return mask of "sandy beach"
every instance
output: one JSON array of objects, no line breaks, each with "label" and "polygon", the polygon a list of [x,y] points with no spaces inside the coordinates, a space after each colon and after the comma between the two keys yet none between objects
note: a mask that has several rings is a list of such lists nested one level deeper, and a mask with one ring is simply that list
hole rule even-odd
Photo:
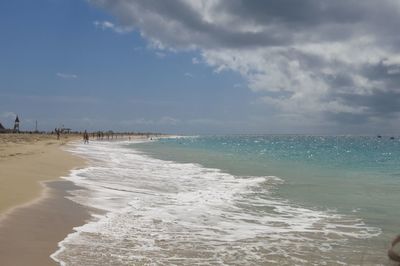
[{"label": "sandy beach", "polygon": [[69,190],[75,189],[72,183],[60,180],[60,177],[67,174],[72,169],[85,166],[85,161],[63,150],[63,146],[69,141],[77,139],[81,136],[67,135],[58,140],[55,135],[17,134],[1,134],[0,139],[0,253],[2,265],[57,265],[49,257],[57,248],[57,243],[63,239],[74,227],[83,223],[88,217],[88,213],[80,206],[65,198]]}]

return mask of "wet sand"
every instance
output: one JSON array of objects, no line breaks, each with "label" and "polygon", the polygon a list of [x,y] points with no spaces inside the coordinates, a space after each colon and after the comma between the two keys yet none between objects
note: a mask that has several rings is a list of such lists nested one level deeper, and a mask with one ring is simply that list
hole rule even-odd
[{"label": "wet sand", "polygon": [[72,232],[74,227],[84,224],[89,217],[88,211],[77,204],[65,198],[70,190],[78,188],[69,181],[51,181],[46,184],[46,196],[40,200],[28,206],[18,208],[7,215],[0,224],[0,251],[1,265],[13,266],[34,265],[42,266],[59,265],[49,257],[58,249],[57,243],[63,240],[68,234]]}]

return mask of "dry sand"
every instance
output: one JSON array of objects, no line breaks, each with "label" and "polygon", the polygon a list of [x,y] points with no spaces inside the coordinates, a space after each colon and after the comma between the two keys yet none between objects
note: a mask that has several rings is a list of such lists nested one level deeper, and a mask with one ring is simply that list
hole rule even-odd
[{"label": "dry sand", "polygon": [[[79,138],[81,136],[63,136],[58,141],[54,135],[0,134],[0,262],[1,266],[26,265],[57,265],[49,257],[57,248],[57,243],[63,239],[71,231],[73,227],[84,223],[84,220],[88,218],[87,210],[65,198],[67,191],[74,188],[71,182],[61,181],[59,177],[68,174],[69,170],[85,166],[85,161],[61,149],[68,141]],[[49,180],[59,180],[51,182],[43,182]]]},{"label": "dry sand", "polygon": [[26,203],[40,196],[42,187],[40,181],[56,179],[62,175],[68,174],[69,170],[75,167],[80,167],[84,165],[83,160],[64,151],[61,148],[68,140],[75,139],[79,136],[64,136],[58,141],[54,135],[18,134],[0,134],[0,214],[3,213],[11,207]]}]

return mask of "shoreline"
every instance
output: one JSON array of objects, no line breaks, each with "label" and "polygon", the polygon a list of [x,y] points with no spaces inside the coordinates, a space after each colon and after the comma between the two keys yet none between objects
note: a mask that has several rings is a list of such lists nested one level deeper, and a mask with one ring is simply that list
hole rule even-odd
[{"label": "shoreline", "polygon": [[[74,232],[74,228],[86,224],[98,210],[79,204],[69,199],[70,191],[78,189],[86,189],[76,185],[72,182],[61,178],[69,175],[72,170],[87,166],[89,161],[64,149],[67,144],[73,141],[82,141],[82,135],[76,134],[62,135],[58,141],[56,135],[42,134],[0,134],[0,256],[2,264],[9,266],[32,265],[48,266],[61,264],[50,256],[60,249],[59,243],[70,234]],[[137,135],[135,136],[122,136],[114,141],[148,139],[146,135]],[[91,137],[90,141],[97,139]]]},{"label": "shoreline", "polygon": [[[75,265],[93,265],[90,263],[82,263],[87,257],[89,262],[97,262],[98,256],[102,253],[96,253],[97,249],[86,249],[93,251],[90,255],[82,245],[84,242],[89,248],[92,244],[95,246],[102,242],[101,236],[99,239],[93,238],[92,234],[86,234],[85,230],[81,231],[78,227],[89,222],[97,222],[91,214],[101,211],[101,204],[91,204],[85,205],[86,201],[76,200],[82,204],[75,203],[75,199],[69,197],[71,190],[79,189],[91,191],[91,186],[87,187],[85,183],[80,183],[79,179],[70,178],[74,182],[57,180],[46,182],[41,182],[44,188],[41,199],[35,199],[34,203],[30,202],[26,206],[14,208],[12,213],[9,217],[8,223],[14,231],[10,230],[6,226],[3,230],[0,224],[0,258],[7,256],[8,261],[5,261],[6,265],[64,265],[62,261]],[[370,262],[373,263],[387,262],[386,258],[380,254],[376,257],[376,252],[371,252],[370,256],[366,253],[367,247],[378,247],[378,253],[381,248],[378,244],[366,244],[368,242],[372,243],[375,240],[363,239],[363,244],[356,247],[364,247],[365,244],[365,249],[355,249],[353,255],[346,257],[346,261],[357,264]],[[76,152],[93,163],[92,168],[96,168],[97,158],[96,155],[99,148],[107,148],[109,145],[101,145],[98,148],[95,141],[93,151],[90,146],[79,145],[78,149],[71,149],[72,153]],[[129,170],[132,165],[132,174],[126,176],[136,177],[134,169],[142,169],[143,162],[139,159],[136,166],[131,164],[133,160],[129,160],[129,165],[121,164]],[[89,176],[96,182],[113,175],[106,171],[103,177],[99,171],[93,171],[93,175]],[[104,154],[110,154],[109,157],[99,157],[100,162],[97,166],[104,167],[101,163],[102,158],[108,162],[114,162],[113,158],[120,158],[113,155],[114,149],[110,149]],[[147,217],[144,211],[145,215],[140,215],[140,209],[135,209],[130,217],[130,212],[126,213],[131,221],[140,217]],[[88,237],[86,242],[74,241],[68,242],[75,237],[67,238],[72,234],[73,236],[76,230],[79,237]],[[135,246],[135,242],[129,242],[129,238],[122,238],[115,243],[123,243],[121,251],[126,243],[131,243],[130,247]],[[136,228],[152,228],[151,223],[155,221],[157,225],[163,221],[157,218],[150,220],[150,226],[140,226]],[[270,257],[268,258],[277,262],[286,262],[286,259],[276,254],[276,257]],[[114,197],[119,198],[112,193],[110,197],[106,196],[101,198],[112,204]],[[343,251],[345,255],[347,251],[341,247],[336,253],[332,253],[332,259],[335,259],[335,255]],[[150,186],[151,189],[156,188],[160,181],[156,177],[153,181],[155,186]],[[122,228],[123,234],[119,234],[113,230],[109,231],[113,234],[123,236],[127,235]],[[154,173],[152,170],[150,175],[143,175],[149,177],[147,181],[151,181]],[[3,249],[1,243],[5,243],[4,239],[12,240],[10,244],[8,241]],[[146,256],[143,258],[152,258],[153,256],[143,251]],[[153,169],[158,169],[160,162],[153,162],[157,167]],[[135,235],[142,231],[128,231]],[[110,239],[108,236],[103,243],[107,244]],[[322,259],[317,256],[312,258],[316,261]],[[215,178],[219,181],[214,185],[218,185],[221,180],[220,178]],[[30,259],[20,258],[22,254]],[[129,153],[125,150],[121,155]],[[163,245],[165,240],[157,244]],[[321,240],[316,236],[316,242]],[[99,205],[100,210],[94,208]],[[112,246],[112,250],[119,250]],[[8,235],[5,238],[3,231]],[[121,163],[118,159],[115,163]],[[104,231],[100,229],[100,235]],[[143,261],[137,260],[138,264]],[[85,174],[78,176],[85,177]],[[204,175],[204,170],[200,172]],[[126,156],[128,159],[133,157]],[[86,168],[81,170],[85,172]],[[144,234],[147,236],[152,234]],[[61,261],[57,260],[61,257]]]},{"label": "shoreline", "polygon": [[2,264],[7,265],[60,265],[49,257],[58,249],[58,243],[64,239],[68,234],[72,232],[74,227],[81,225],[90,218],[88,209],[66,198],[70,190],[81,189],[71,182],[61,179],[62,176],[68,175],[70,171],[87,165],[85,160],[63,149],[69,142],[82,138],[78,135],[64,135],[58,141],[54,135],[47,135],[31,134],[27,135],[13,134],[0,134],[0,255]]}]

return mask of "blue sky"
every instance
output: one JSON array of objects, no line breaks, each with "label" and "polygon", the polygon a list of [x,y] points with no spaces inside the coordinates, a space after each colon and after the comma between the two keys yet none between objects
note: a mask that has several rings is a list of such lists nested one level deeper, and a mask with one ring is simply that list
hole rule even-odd
[{"label": "blue sky", "polygon": [[[272,1],[255,1],[251,4],[239,1],[199,1],[45,0],[38,1],[15,0],[0,2],[0,123],[11,128],[15,114],[20,115],[22,130],[32,130],[37,119],[40,129],[50,130],[63,125],[78,130],[152,131],[185,134],[264,133],[359,134],[392,133],[398,130],[399,109],[397,103],[400,60],[396,59],[395,39],[384,39],[378,34],[380,27],[390,31],[382,19],[392,23],[394,1],[383,1],[381,8],[388,11],[375,14],[380,20],[370,22],[357,15],[362,12],[376,12],[368,2],[351,8],[353,13],[337,15],[338,9],[348,10],[344,2],[325,10],[331,17],[324,15],[310,22],[309,17],[323,11],[314,9],[315,1],[308,1],[293,14],[291,3],[282,0],[283,6],[278,6]],[[346,20],[346,33],[342,32],[338,21]],[[314,27],[318,24],[327,26],[323,29]],[[349,55],[354,56],[354,60],[348,61]]]}]

